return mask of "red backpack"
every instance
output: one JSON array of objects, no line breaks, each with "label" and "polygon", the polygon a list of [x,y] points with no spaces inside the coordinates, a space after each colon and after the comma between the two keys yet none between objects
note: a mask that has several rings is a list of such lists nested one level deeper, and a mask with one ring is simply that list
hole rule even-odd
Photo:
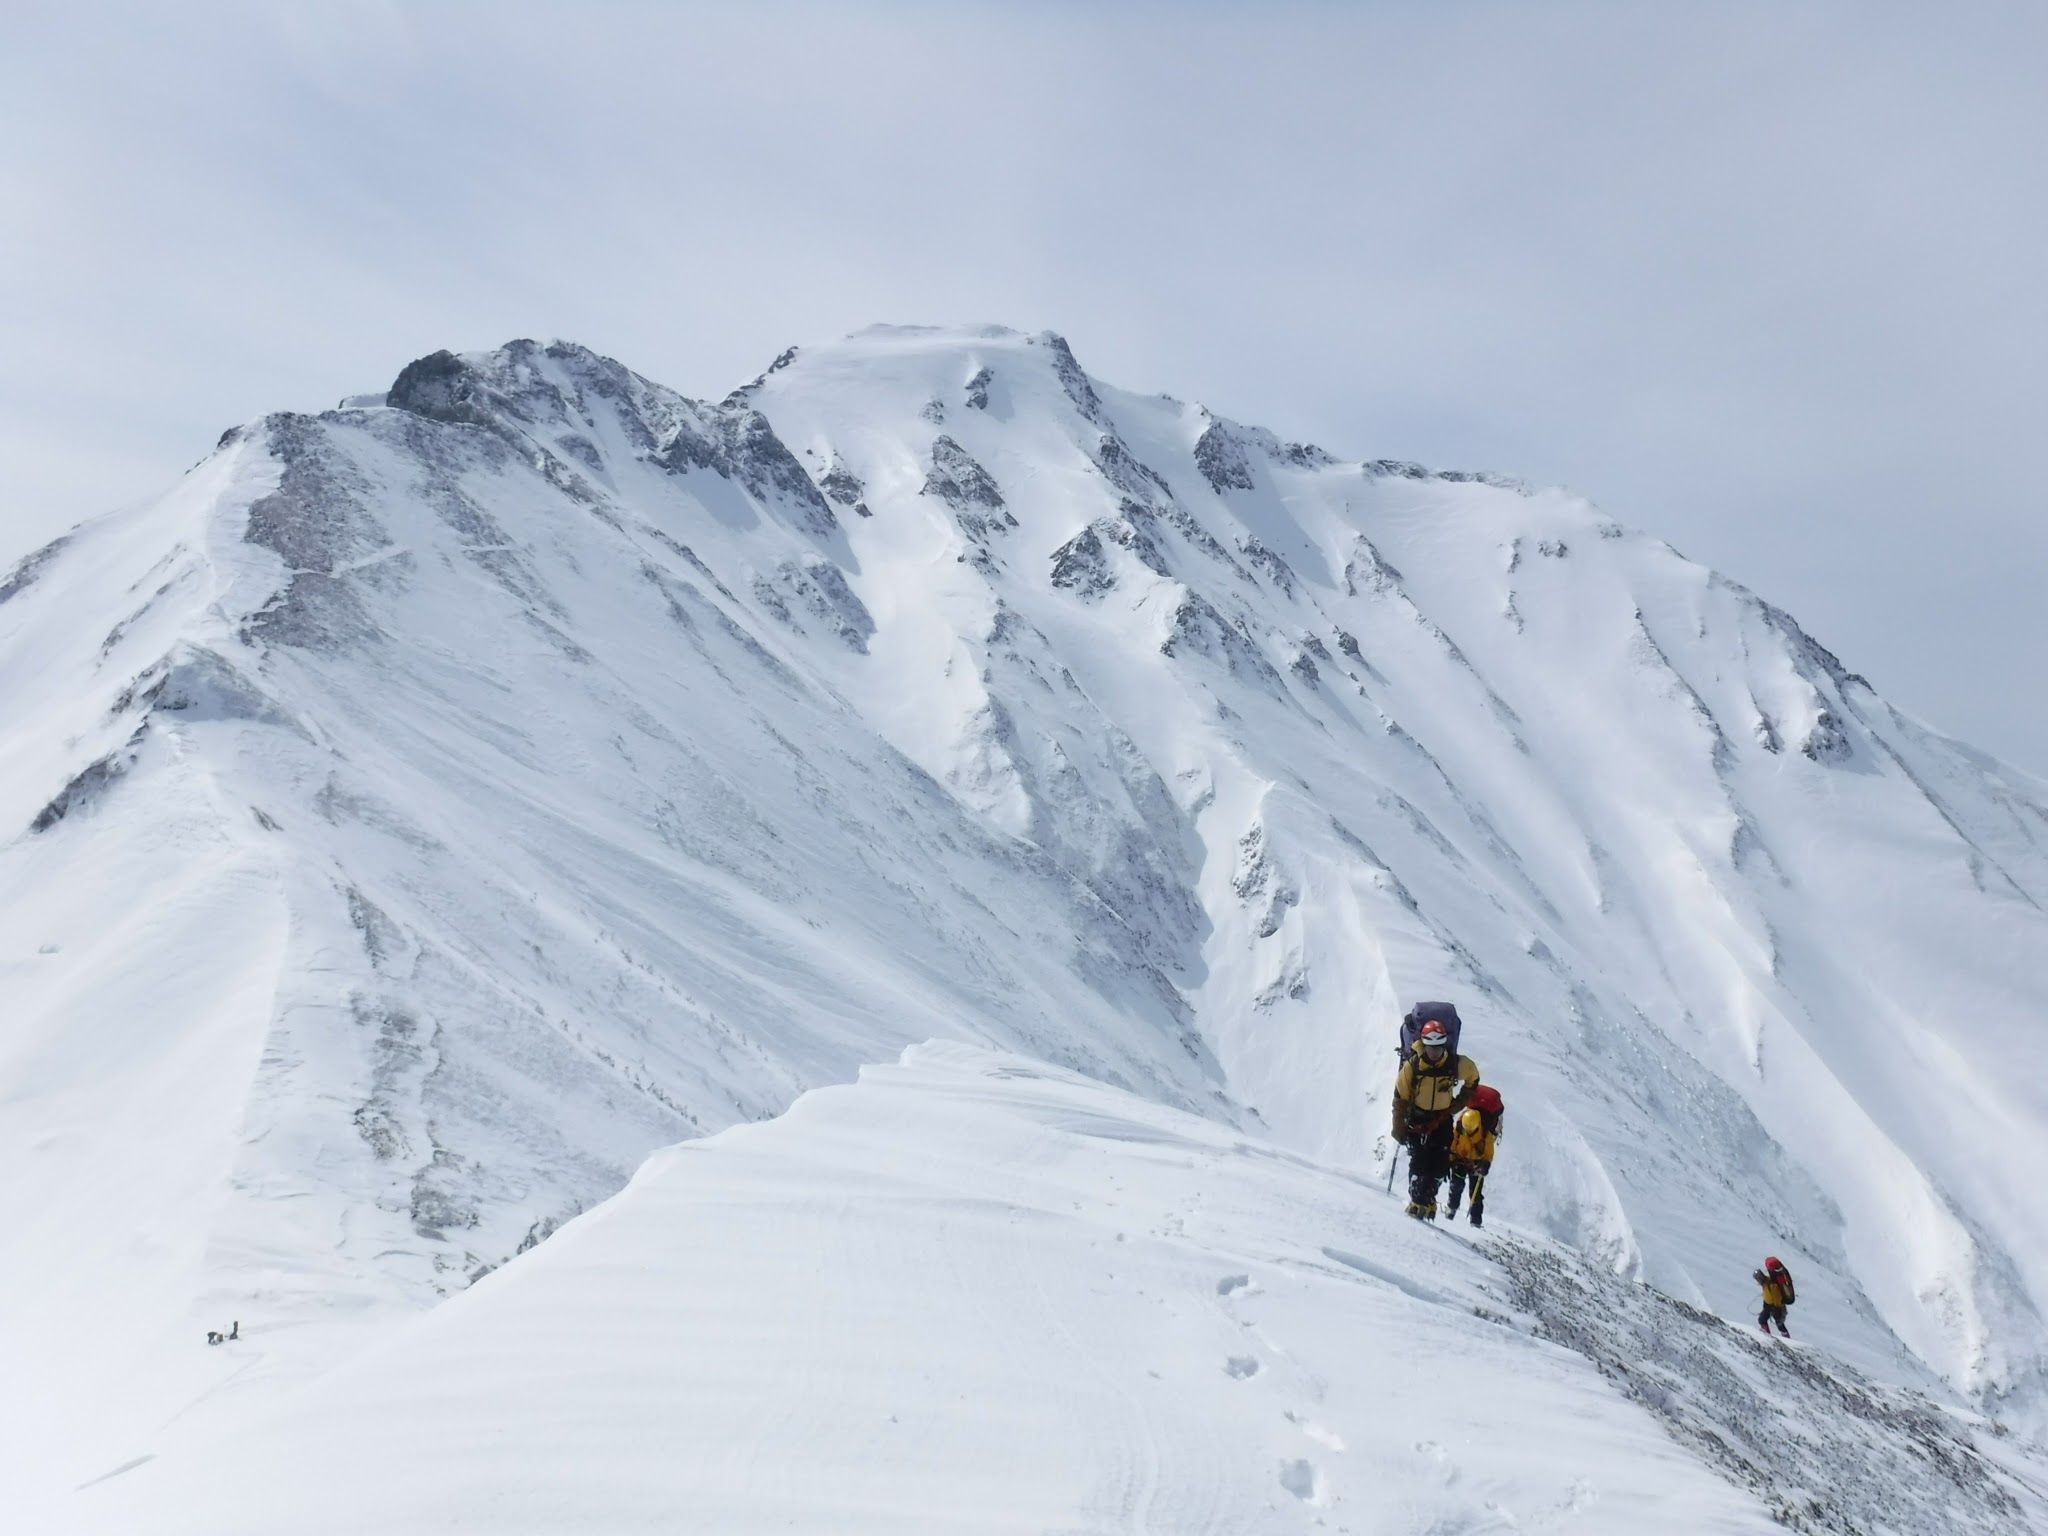
[{"label": "red backpack", "polygon": [[1771,1257],[1766,1260],[1766,1272],[1774,1283],[1780,1287],[1785,1305],[1795,1304],[1795,1288],[1789,1271],[1777,1257]]},{"label": "red backpack", "polygon": [[1488,1085],[1482,1084],[1475,1087],[1467,1104],[1480,1113],[1483,1127],[1489,1136],[1499,1135],[1504,1109],[1503,1102],[1497,1090]]}]

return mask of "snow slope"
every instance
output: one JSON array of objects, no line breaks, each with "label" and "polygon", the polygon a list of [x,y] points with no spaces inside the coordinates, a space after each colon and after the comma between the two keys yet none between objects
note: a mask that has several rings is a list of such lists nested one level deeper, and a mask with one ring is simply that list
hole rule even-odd
[{"label": "snow slope", "polygon": [[[8,1445],[22,1468],[83,1475],[102,1441],[158,1422],[216,1373],[188,1347],[217,1317],[300,1328],[310,1362],[331,1358],[355,1326],[432,1302],[615,1190],[654,1146],[782,1109],[800,1091],[939,1030],[1004,1041],[1190,1103],[1213,1078],[1183,1002],[1099,901],[1043,854],[993,833],[732,615],[745,612],[652,520],[621,533],[586,510],[561,530],[559,496],[496,438],[382,410],[336,426],[282,419],[223,449],[165,507],[86,528],[6,606],[6,695],[19,711],[0,779],[17,838],[0,857],[15,1024],[3,1052],[9,1222],[40,1240],[8,1254],[4,1342],[41,1404],[28,1435]],[[706,514],[669,471],[647,468],[678,531]]]},{"label": "snow slope", "polygon": [[[1754,1306],[1748,1270],[1774,1250],[1800,1273],[1802,1335],[1883,1378],[1950,1390],[2035,1431],[2048,1422],[2048,1194],[2028,1176],[2048,1145],[2038,1094],[2048,987],[2048,789],[1902,718],[1782,613],[1565,493],[1331,454],[1088,378],[1057,336],[886,328],[791,355],[723,403],[693,402],[567,343],[422,359],[376,404],[238,428],[161,503],[87,525],[0,581],[0,930],[0,1222],[0,1352],[16,1363],[0,1479],[66,1488],[125,1458],[177,1415],[229,1414],[324,1369],[613,1194],[654,1148],[756,1119],[931,1036],[1005,1047],[1379,1179],[1392,1021],[1418,995],[1460,999],[1472,1053],[1512,1106],[1494,1206],[1614,1272],[1732,1317]],[[198,1339],[234,1318],[263,1346],[233,1358]]]},{"label": "snow slope", "polygon": [[[2048,1504],[1981,1454],[1966,1423],[1923,1408],[1926,1448],[1915,1458],[1810,1424],[1776,1441],[1760,1499],[1711,1476],[1583,1357],[1540,1340],[1481,1246],[1408,1222],[1373,1187],[1222,1127],[1016,1056],[931,1045],[846,1087],[809,1093],[785,1117],[659,1153],[617,1199],[257,1423],[104,1479],[72,1500],[73,1529],[124,1533],[763,1530],[834,1532],[1769,1531],[1793,1487],[1813,1527],[1995,1531],[2048,1516]],[[1685,1329],[1760,1394],[1727,1417],[1773,1431],[1769,1393],[1797,1390],[1792,1351],[1706,1319]]]}]

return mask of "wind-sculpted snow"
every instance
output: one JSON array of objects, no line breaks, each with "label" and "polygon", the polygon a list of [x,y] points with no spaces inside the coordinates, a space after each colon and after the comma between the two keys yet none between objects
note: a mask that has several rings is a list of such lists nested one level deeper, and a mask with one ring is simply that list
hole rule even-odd
[{"label": "wind-sculpted snow", "polygon": [[[0,1159],[17,1168],[0,1221],[40,1237],[0,1274],[0,1322],[42,1407],[10,1454],[61,1477],[128,1443],[222,1378],[186,1345],[224,1312],[268,1339],[260,1381],[318,1370],[362,1335],[465,1286],[612,1194],[654,1147],[779,1113],[798,1095],[929,1036],[1001,1044],[1384,1180],[1394,1020],[1419,995],[1460,999],[1470,1052],[1510,1103],[1496,1209],[1614,1270],[1716,1314],[1752,1311],[1750,1269],[1776,1251],[1801,1274],[1805,1340],[1879,1378],[1959,1394],[2025,1428],[2048,1424],[2048,1122],[2038,1094],[2048,1002],[2048,788],[1904,718],[1782,612],[1560,490],[1328,451],[1091,378],[1059,337],[896,327],[789,353],[721,402],[694,401],[568,342],[422,357],[377,404],[238,428],[161,503],[87,525],[1,580],[0,979],[16,1026],[0,1057]],[[101,1341],[77,1368],[50,1341],[90,1327]],[[141,1211],[159,1236],[109,1257]]]},{"label": "wind-sculpted snow", "polygon": [[624,1192],[379,1353],[317,1385],[279,1414],[163,1445],[155,1459],[99,1479],[63,1503],[64,1528],[126,1536],[341,1531],[791,1530],[813,1532],[1454,1530],[1544,1528],[1627,1533],[1653,1528],[1760,1534],[1773,1528],[1759,1500],[1697,1465],[1586,1361],[1530,1336],[1480,1252],[1409,1224],[1368,1186],[1231,1131],[1015,1056],[924,1046],[851,1086],[807,1095],[783,1118],[660,1154]]},{"label": "wind-sculpted snow", "polygon": [[96,1479],[62,1507],[69,1528],[126,1535],[332,1531],[765,1529],[831,1532],[1469,1530],[1808,1532],[1934,1536],[2029,1529],[2048,1514],[2032,1461],[1987,1424],[1623,1281],[1546,1242],[1418,1228],[1366,1183],[1225,1127],[1016,1056],[928,1044],[844,1087],[804,1096],[786,1116],[658,1155],[618,1198],[383,1349],[266,1418],[166,1440],[154,1460]]}]

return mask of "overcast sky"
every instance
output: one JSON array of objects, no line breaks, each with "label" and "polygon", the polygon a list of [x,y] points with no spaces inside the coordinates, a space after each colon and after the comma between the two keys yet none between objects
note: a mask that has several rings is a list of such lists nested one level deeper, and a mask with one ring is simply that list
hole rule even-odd
[{"label": "overcast sky", "polygon": [[7,0],[0,89],[0,562],[89,514],[157,492],[242,419],[382,387],[417,354],[571,336],[689,394],[720,396],[792,342],[822,341],[879,319],[1058,329],[1098,377],[1179,396],[1350,456],[1394,456],[1562,482],[1775,600],[1903,709],[2048,776],[2048,502],[2037,460],[2048,415],[2048,7],[1854,4],[962,4],[94,6]]}]

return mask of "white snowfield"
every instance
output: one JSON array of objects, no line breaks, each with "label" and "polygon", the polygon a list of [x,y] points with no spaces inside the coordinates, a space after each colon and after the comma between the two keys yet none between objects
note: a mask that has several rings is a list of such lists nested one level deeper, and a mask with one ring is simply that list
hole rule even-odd
[{"label": "white snowfield", "polygon": [[[1414,1225],[1370,1186],[1231,1131],[1025,1059],[930,1045],[848,1087],[809,1093],[783,1118],[658,1153],[616,1199],[255,1423],[94,1484],[73,1501],[78,1530],[141,1534],[781,1531],[829,1533],[1434,1531],[1779,1531],[1765,1502],[1712,1475],[1581,1356],[1533,1338],[1491,1265],[1461,1237]],[[1971,1495],[2013,1486],[1966,1450],[1976,1482],[1939,1489],[1948,1530],[1982,1530]],[[1709,1324],[1769,1367],[1785,1348]],[[2011,1521],[2048,1513],[2032,1499],[1993,1505]],[[1904,1456],[1896,1496],[1913,1493]]]},{"label": "white snowfield", "polygon": [[[1090,379],[1055,335],[884,328],[785,358],[721,404],[692,402],[569,343],[420,359],[377,404],[239,427],[161,502],[88,524],[0,580],[0,1415],[0,1487],[57,1503],[118,1464],[254,1416],[453,1296],[452,1320],[555,1252],[551,1231],[615,1194],[655,1149],[780,1114],[801,1095],[933,1038],[1010,1051],[1382,1187],[1394,1021],[1418,997],[1458,1001],[1468,1050],[1510,1105],[1491,1214],[1690,1307],[1745,1321],[1766,1252],[1798,1274],[1800,1354],[1969,1405],[2030,1436],[2048,1429],[2048,1109],[2048,788],[1903,718],[1775,608],[1563,492],[1332,454]],[[1687,1363],[1639,1401],[1683,1399]]]}]

